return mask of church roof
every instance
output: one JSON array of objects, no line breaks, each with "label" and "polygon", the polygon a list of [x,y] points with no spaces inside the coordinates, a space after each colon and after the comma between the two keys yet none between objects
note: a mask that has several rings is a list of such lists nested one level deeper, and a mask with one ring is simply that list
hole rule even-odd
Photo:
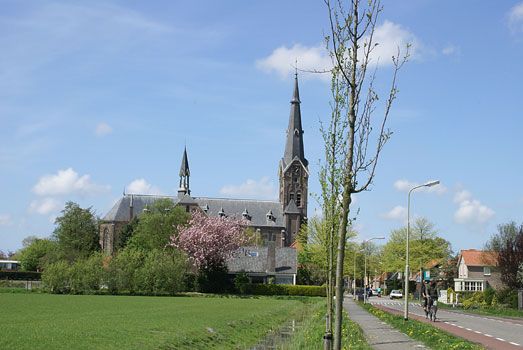
[{"label": "church roof", "polygon": [[[157,199],[167,198],[172,200],[174,204],[196,204],[210,216],[218,216],[221,208],[226,216],[238,219],[244,219],[242,214],[246,209],[250,217],[249,226],[264,227],[285,227],[283,216],[282,208],[279,202],[272,201],[240,199],[218,198],[194,197],[186,195],[180,197],[174,196],[144,195],[132,194],[127,194],[115,203],[113,207],[102,219],[103,221],[126,222],[131,221],[130,213],[131,197],[133,208],[133,216],[139,216],[147,206],[151,206]],[[274,216],[272,221],[266,216],[270,210]]]},{"label": "church roof", "polygon": [[288,204],[284,211],[285,214],[301,214],[301,212],[298,208],[294,200],[295,199],[291,199]]},{"label": "church roof", "polygon": [[283,159],[284,167],[290,164],[296,157],[303,163],[305,167],[309,164],[304,155],[303,132],[301,118],[299,91],[297,74],[296,73],[294,91],[291,103],[291,108],[287,133],[287,137],[284,155]]},{"label": "church roof", "polygon": [[[268,247],[243,247],[238,250],[236,256],[226,261],[229,272],[242,272],[240,271],[255,273],[266,273],[269,267],[268,264]],[[288,247],[282,248],[275,248],[275,272],[278,274],[297,274],[297,253],[296,249]]]},{"label": "church roof", "polygon": [[[218,216],[221,209],[226,216],[238,219],[243,219],[243,214],[246,209],[251,219],[250,222],[250,226],[256,226],[260,227],[265,226],[284,227],[283,214],[281,204],[275,201],[273,201],[238,199],[197,197],[195,199],[201,208],[207,208],[207,214],[210,216]],[[269,220],[267,217],[267,213],[271,210],[275,220]]]}]

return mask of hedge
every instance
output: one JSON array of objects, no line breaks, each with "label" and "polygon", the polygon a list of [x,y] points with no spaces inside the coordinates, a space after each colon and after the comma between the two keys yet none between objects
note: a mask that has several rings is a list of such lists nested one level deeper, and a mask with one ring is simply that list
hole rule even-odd
[{"label": "hedge", "polygon": [[258,295],[280,295],[303,296],[326,296],[326,288],[322,286],[296,285],[270,284],[247,284],[245,291],[245,294]]},{"label": "hedge", "polygon": [[39,272],[27,271],[0,271],[0,279],[5,280],[41,280],[41,273]]}]

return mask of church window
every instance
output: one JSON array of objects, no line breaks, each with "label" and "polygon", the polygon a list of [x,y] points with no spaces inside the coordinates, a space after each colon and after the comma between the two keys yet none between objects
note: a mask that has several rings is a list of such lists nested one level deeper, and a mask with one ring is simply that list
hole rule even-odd
[{"label": "church window", "polygon": [[107,227],[105,227],[103,233],[103,248],[106,253],[109,254],[111,253],[110,248],[111,250],[110,243],[110,238],[109,231]]},{"label": "church window", "polygon": [[301,207],[301,193],[297,193],[296,198],[296,203],[298,207]]},{"label": "church window", "polygon": [[294,193],[289,193],[289,201],[293,200],[294,198]]}]

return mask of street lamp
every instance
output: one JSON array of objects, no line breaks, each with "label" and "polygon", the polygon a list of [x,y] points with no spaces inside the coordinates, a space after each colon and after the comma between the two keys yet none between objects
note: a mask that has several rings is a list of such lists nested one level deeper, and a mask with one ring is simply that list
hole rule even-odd
[{"label": "street lamp", "polygon": [[416,186],[410,189],[408,193],[407,229],[406,252],[406,263],[405,267],[404,288],[404,320],[408,320],[408,298],[409,276],[409,248],[410,226],[410,197],[412,192],[417,189],[423,187],[431,187],[439,184],[441,182],[438,180],[433,180],[421,185]]},{"label": "street lamp", "polygon": [[[364,277],[363,281],[364,287],[364,304],[366,304],[367,298],[367,294],[365,288],[365,280],[367,277],[367,270],[366,255],[364,247],[361,251],[364,251]],[[363,241],[362,244],[363,245],[368,242],[373,241],[371,240],[385,239],[385,237],[374,237]]]}]

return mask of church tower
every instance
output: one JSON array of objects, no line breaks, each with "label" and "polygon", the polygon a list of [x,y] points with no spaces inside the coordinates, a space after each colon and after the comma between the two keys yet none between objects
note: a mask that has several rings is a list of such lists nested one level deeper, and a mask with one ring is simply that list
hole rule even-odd
[{"label": "church tower", "polygon": [[294,242],[302,224],[307,219],[308,183],[308,162],[304,155],[303,131],[302,127],[300,105],[298,82],[298,77],[296,72],[294,91],[291,103],[291,107],[284,155],[280,163],[279,172],[279,200],[283,207],[284,220],[285,224],[285,246],[289,246]]}]

